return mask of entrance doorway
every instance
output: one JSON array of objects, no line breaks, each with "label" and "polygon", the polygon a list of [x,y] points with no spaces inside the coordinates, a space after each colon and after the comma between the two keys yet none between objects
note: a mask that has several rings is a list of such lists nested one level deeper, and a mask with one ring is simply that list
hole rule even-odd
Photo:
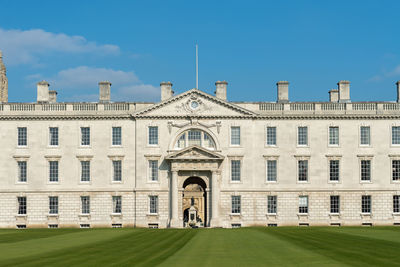
[{"label": "entrance doorway", "polygon": [[196,177],[190,177],[185,180],[183,187],[183,194],[182,207],[184,226],[187,227],[205,227],[207,223],[207,199],[206,184],[202,178]]}]

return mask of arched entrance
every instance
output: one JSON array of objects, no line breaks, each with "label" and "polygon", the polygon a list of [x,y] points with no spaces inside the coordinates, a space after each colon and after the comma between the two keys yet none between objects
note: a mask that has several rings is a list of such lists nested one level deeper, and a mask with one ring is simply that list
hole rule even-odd
[{"label": "arched entrance", "polygon": [[184,227],[205,227],[207,223],[207,192],[206,190],[207,186],[203,179],[199,177],[190,177],[185,180],[183,185],[182,204],[182,208]]}]

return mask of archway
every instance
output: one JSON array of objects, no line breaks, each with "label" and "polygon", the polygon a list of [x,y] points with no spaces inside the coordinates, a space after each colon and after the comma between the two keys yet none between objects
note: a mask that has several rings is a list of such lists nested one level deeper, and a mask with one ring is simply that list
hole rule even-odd
[{"label": "archway", "polygon": [[183,221],[185,227],[205,227],[207,223],[207,193],[206,189],[207,187],[205,181],[199,177],[188,177],[184,182],[183,186],[182,205]]}]

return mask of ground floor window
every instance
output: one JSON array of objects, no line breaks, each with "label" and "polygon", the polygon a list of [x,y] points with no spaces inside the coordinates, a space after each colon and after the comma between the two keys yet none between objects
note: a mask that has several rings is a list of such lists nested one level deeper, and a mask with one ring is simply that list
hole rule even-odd
[{"label": "ground floor window", "polygon": [[396,213],[400,213],[400,195],[394,195],[393,198],[393,212]]},{"label": "ground floor window", "polygon": [[89,214],[90,212],[90,197],[88,196],[81,196],[81,206],[82,204],[81,208],[82,210],[81,209],[82,214]]},{"label": "ground floor window", "polygon": [[240,214],[241,212],[241,196],[232,196],[231,201],[232,202],[231,211],[234,214]]},{"label": "ground floor window", "polygon": [[122,211],[122,201],[121,196],[114,196],[112,197],[113,205],[113,213],[121,213]]},{"label": "ground floor window", "polygon": [[362,196],[362,213],[371,213],[371,196],[369,195],[366,195]]},{"label": "ground floor window", "polygon": [[308,196],[299,196],[299,213],[304,214],[308,213]]},{"label": "ground floor window", "polygon": [[330,213],[339,213],[340,209],[340,197],[336,195],[334,196],[330,196]]},{"label": "ground floor window", "polygon": [[268,196],[268,204],[267,202],[268,208],[268,213],[271,214],[276,214],[277,210],[277,196]]},{"label": "ground floor window", "polygon": [[56,196],[50,196],[49,199],[49,214],[58,214],[58,197]]},{"label": "ground floor window", "polygon": [[18,213],[19,215],[23,215],[27,214],[27,202],[26,197],[19,197],[17,198],[18,202]]},{"label": "ground floor window", "polygon": [[149,196],[149,212],[152,214],[157,214],[158,212],[158,196]]}]

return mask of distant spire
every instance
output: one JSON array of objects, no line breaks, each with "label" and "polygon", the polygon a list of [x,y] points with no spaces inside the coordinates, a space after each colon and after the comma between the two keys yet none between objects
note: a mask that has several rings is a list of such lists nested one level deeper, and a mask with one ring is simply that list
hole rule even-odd
[{"label": "distant spire", "polygon": [[6,68],[3,62],[2,57],[3,59],[2,52],[0,49],[0,103],[3,103],[8,102],[8,80],[6,74]]},{"label": "distant spire", "polygon": [[198,44],[196,44],[196,89],[199,89],[198,84]]}]

